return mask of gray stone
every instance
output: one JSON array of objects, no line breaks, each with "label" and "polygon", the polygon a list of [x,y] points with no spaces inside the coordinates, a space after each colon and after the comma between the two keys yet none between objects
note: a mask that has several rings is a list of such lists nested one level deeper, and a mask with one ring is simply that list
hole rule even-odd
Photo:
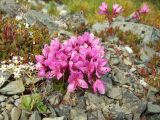
[{"label": "gray stone", "polygon": [[21,101],[21,99],[16,99],[14,103],[14,105],[18,107],[20,105]]},{"label": "gray stone", "polygon": [[19,14],[20,10],[20,5],[16,4],[15,0],[1,0],[0,3],[0,11],[4,12],[12,16],[14,16],[18,14]]},{"label": "gray stone", "polygon": [[106,28],[110,27],[109,26],[108,22],[103,22],[105,23],[97,23],[93,25],[91,31],[94,32],[100,32],[106,30]]},{"label": "gray stone", "polygon": [[6,103],[5,102],[1,102],[1,106],[2,108],[5,107]]},{"label": "gray stone", "polygon": [[115,36],[110,36],[108,39],[109,42],[111,43],[115,43],[116,44],[119,40],[119,38]]},{"label": "gray stone", "polygon": [[11,120],[19,120],[21,114],[21,110],[19,108],[15,107],[14,107],[11,112]]},{"label": "gray stone", "polygon": [[140,53],[140,55],[141,53],[140,58],[144,63],[149,61],[156,53],[154,49],[146,46],[145,46],[141,49]]},{"label": "gray stone", "polygon": [[0,95],[0,102],[4,102],[7,98],[6,96],[2,95]]},{"label": "gray stone", "polygon": [[1,81],[0,84],[0,88],[5,84],[11,75],[10,73],[0,71],[0,79],[3,79],[1,80],[0,81]]},{"label": "gray stone", "polygon": [[2,114],[4,118],[3,120],[9,120],[9,116],[7,112],[5,111],[3,111]]},{"label": "gray stone", "polygon": [[59,104],[63,98],[62,94],[60,93],[53,93],[52,95],[48,97],[48,99],[49,101],[52,106]]},{"label": "gray stone", "polygon": [[59,117],[51,118],[44,118],[41,120],[65,120],[65,117],[63,116]]},{"label": "gray stone", "polygon": [[129,30],[135,34],[139,35],[143,40],[143,43],[149,43],[150,41],[152,42],[158,40],[159,40],[160,36],[160,31],[158,29],[142,24],[131,22],[113,22],[112,25],[114,29],[114,27],[118,27],[123,31],[127,31]]},{"label": "gray stone", "polygon": [[71,109],[70,115],[70,119],[75,120],[87,120],[87,113],[86,115],[85,110],[81,109],[80,109],[75,108]]},{"label": "gray stone", "polygon": [[118,87],[112,87],[112,89],[108,91],[107,96],[113,99],[120,99],[118,100],[122,99],[122,89]]},{"label": "gray stone", "polygon": [[31,113],[26,111],[22,110],[22,112],[19,120],[29,120],[29,115],[30,117]]},{"label": "gray stone", "polygon": [[148,115],[149,113],[153,114],[160,113],[160,106],[152,103],[153,102],[148,102],[147,107],[147,111]]},{"label": "gray stone", "polygon": [[51,114],[48,116],[52,118],[56,117],[56,113],[54,109],[51,105],[48,105],[48,107],[51,113]]},{"label": "gray stone", "polygon": [[84,96],[85,96],[87,110],[94,110],[103,108],[105,105],[104,96],[98,96],[98,95],[87,92],[86,91]]},{"label": "gray stone", "polygon": [[0,114],[0,120],[4,120],[4,118],[2,114]]},{"label": "gray stone", "polygon": [[30,10],[24,14],[24,18],[28,24],[33,25],[31,24],[38,23],[42,24],[46,26],[47,26],[47,28],[51,31],[49,32],[57,31],[60,27],[64,28],[63,27],[59,25],[62,25],[62,23],[60,24],[57,23],[55,18],[53,18],[48,15],[44,14],[40,12],[38,12],[34,10]]},{"label": "gray stone", "polygon": [[120,58],[118,57],[112,57],[111,59],[111,63],[112,65],[116,65],[120,64]]},{"label": "gray stone", "polygon": [[57,20],[60,21],[63,23],[67,23],[66,24],[68,27],[69,28],[73,30],[75,30],[79,29],[79,27],[83,24],[87,24],[87,21],[84,16],[82,12],[78,12],[80,13],[70,14],[69,14],[65,16],[62,16]]},{"label": "gray stone", "polygon": [[159,92],[158,91],[156,88],[150,86],[147,94],[147,98],[149,101],[156,102],[156,98],[155,94]]},{"label": "gray stone", "polygon": [[11,111],[14,106],[13,105],[13,104],[6,103],[5,107],[6,105],[6,110],[9,111]]},{"label": "gray stone", "polygon": [[92,112],[88,112],[88,120],[106,120],[101,111],[99,110]]},{"label": "gray stone", "polygon": [[[127,31],[129,30],[135,34],[139,35],[143,40],[143,43],[155,42],[155,41],[159,40],[160,36],[160,30],[157,29],[153,27],[142,24],[131,22],[116,21],[112,23],[112,27],[115,28],[115,27],[119,27],[119,29],[123,31]],[[91,31],[94,32],[99,32],[108,28],[109,27],[108,22],[104,22],[102,23],[97,23],[93,25]]]},{"label": "gray stone", "polygon": [[114,74],[113,78],[115,79],[112,79],[116,82],[118,82],[122,85],[127,84],[129,83],[130,85],[130,79],[129,81],[130,77],[129,79],[125,74],[125,72],[124,72],[117,67],[115,66],[113,67],[112,68],[112,73]]},{"label": "gray stone", "polygon": [[24,85],[23,84],[22,80],[15,80],[17,81],[12,81],[4,87],[1,89],[0,88],[0,93],[8,95],[18,94],[23,92],[25,89]]},{"label": "gray stone", "polygon": [[38,111],[35,111],[31,116],[29,119],[30,120],[41,120],[41,116],[39,115]]},{"label": "gray stone", "polygon": [[56,113],[57,113],[58,116],[65,116],[66,118],[69,117],[70,112],[71,108],[71,106],[70,105],[60,104],[60,105],[54,108]]},{"label": "gray stone", "polygon": [[107,87],[106,91],[107,93],[107,91],[112,89],[112,79],[110,78],[108,73],[102,77],[101,80],[103,80],[105,83],[106,88],[105,86],[106,89]]}]

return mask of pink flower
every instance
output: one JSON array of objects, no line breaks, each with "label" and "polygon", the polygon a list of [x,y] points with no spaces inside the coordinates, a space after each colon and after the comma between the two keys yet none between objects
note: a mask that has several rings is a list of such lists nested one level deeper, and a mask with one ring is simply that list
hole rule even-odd
[{"label": "pink flower", "polygon": [[140,19],[140,16],[139,12],[134,12],[132,16],[133,19],[138,20]]},{"label": "pink flower", "polygon": [[96,75],[99,79],[100,78],[104,75],[105,75],[105,73],[109,72],[111,69],[108,67],[106,67],[107,61],[104,59],[99,58],[97,61],[96,63],[95,61],[96,71]]},{"label": "pink flower", "polygon": [[[69,92],[73,92],[79,88],[86,89],[88,88],[88,84],[93,85],[94,91],[98,91],[100,93],[105,93],[100,89],[98,84],[103,87],[101,83],[100,82],[96,82],[94,83],[95,80],[100,78],[108,72],[110,71],[110,68],[105,65],[107,65],[107,61],[104,57],[104,47],[102,47],[100,42],[98,38],[97,38],[91,33],[86,32],[82,35],[77,37],[72,37],[63,43],[62,43],[57,39],[55,39],[51,41],[50,45],[45,45],[43,49],[42,50],[42,55],[37,55],[35,56],[36,60],[36,67],[38,71],[38,77],[43,77],[49,79],[55,78],[59,80],[63,77],[66,72],[69,75],[64,77],[66,82],[68,82],[68,88],[67,88]],[[108,9],[107,8],[103,2],[102,6],[102,10]]]},{"label": "pink flower", "polygon": [[95,93],[105,94],[105,89],[104,82],[98,79],[94,82],[93,87],[94,94]]},{"label": "pink flower", "polygon": [[37,55],[35,56],[36,62],[41,63],[43,63],[44,59],[44,56],[40,55]]},{"label": "pink flower", "polygon": [[144,13],[144,14],[149,12],[149,8],[147,4],[144,4],[139,10],[140,13]]},{"label": "pink flower", "polygon": [[80,72],[72,72],[70,76],[69,75],[68,83],[69,81],[68,90],[70,92],[74,92],[77,87],[80,87],[85,89],[88,88],[88,85],[83,78],[83,74]]},{"label": "pink flower", "polygon": [[104,2],[103,1],[100,7],[99,5],[100,12],[99,10],[99,14],[107,14],[108,8],[107,4]]},{"label": "pink flower", "polygon": [[122,6],[121,6],[117,4],[113,4],[113,13],[115,14],[119,14],[123,11]]}]

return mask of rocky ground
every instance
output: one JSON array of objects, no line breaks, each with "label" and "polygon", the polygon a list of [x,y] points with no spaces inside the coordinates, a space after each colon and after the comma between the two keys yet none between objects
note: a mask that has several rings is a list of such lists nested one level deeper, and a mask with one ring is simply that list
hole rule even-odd
[{"label": "rocky ground", "polygon": [[[0,81],[0,120],[67,120],[65,119],[72,120],[160,120],[160,93],[159,89],[150,85],[146,82],[144,77],[139,74],[139,70],[142,68],[151,69],[146,67],[149,60],[150,61],[155,54],[160,56],[158,52],[154,50],[154,47],[148,47],[147,44],[151,42],[155,44],[160,40],[160,30],[146,25],[140,24],[133,22],[128,22],[124,17],[119,17],[113,22],[112,27],[119,27],[123,31],[130,30],[142,38],[142,41],[140,47],[140,53],[139,57],[134,53],[132,48],[125,44],[120,44],[120,39],[115,36],[110,37],[108,41],[102,42],[107,51],[106,58],[108,58],[110,62],[110,66],[112,70],[110,73],[105,75],[102,79],[106,82],[106,86],[107,90],[105,95],[96,95],[91,92],[87,91],[79,91],[74,94],[67,93],[64,95],[57,91],[54,92],[47,96],[47,105],[48,109],[46,113],[41,113],[36,110],[30,111],[22,110],[20,106],[21,101],[20,96],[25,93],[24,80],[26,84],[26,79],[22,79],[14,80],[12,77],[12,73],[4,72],[0,71],[0,76],[4,78],[2,83]],[[0,0],[0,10],[6,13],[10,16],[14,16],[18,18],[23,18],[24,22],[30,25],[34,24],[36,22],[45,25],[49,29],[51,33],[57,31],[60,36],[66,36],[68,37],[74,33],[68,29],[72,29],[76,30],[82,24],[88,24],[82,13],[79,13],[71,15],[65,8],[64,5],[59,5],[57,2],[57,7],[59,8],[61,15],[60,17],[53,17],[41,12],[45,12],[43,11],[27,10],[13,0]],[[99,32],[106,29],[109,23],[105,22],[103,23],[97,23],[87,28],[88,31],[95,32]],[[156,70],[157,74],[160,74],[160,67],[156,66]],[[39,81],[38,79],[35,83]]]}]

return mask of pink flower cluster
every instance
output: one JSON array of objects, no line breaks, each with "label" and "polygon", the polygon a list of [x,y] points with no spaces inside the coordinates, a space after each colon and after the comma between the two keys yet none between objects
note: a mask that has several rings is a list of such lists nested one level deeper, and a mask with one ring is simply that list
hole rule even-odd
[{"label": "pink flower cluster", "polygon": [[57,39],[52,40],[50,44],[51,45],[45,45],[42,51],[42,55],[37,55],[35,56],[37,64],[36,63],[36,67],[38,70],[38,76],[41,77],[49,79],[56,77],[58,81],[59,80],[62,79],[66,73],[69,73],[68,77],[66,81],[69,84],[67,89],[69,92],[73,92],[79,88],[86,89],[91,85],[93,89],[94,92],[97,93],[104,94],[105,92],[105,87],[104,82],[99,79],[105,74],[110,71],[110,69],[107,65],[107,61],[104,57],[104,49],[101,45],[99,39],[95,37],[92,33],[85,32],[83,35],[76,37],[72,37],[63,43],[62,43]]},{"label": "pink flower cluster", "polygon": [[110,13],[108,9],[108,5],[104,2],[103,1],[100,7],[99,5],[99,10],[100,8],[99,14],[106,15],[111,14],[115,15],[119,14],[123,11],[122,6],[121,6],[118,4],[113,4],[112,8],[112,12]]},{"label": "pink flower cluster", "polygon": [[132,18],[136,20],[139,20],[141,15],[144,14],[145,14],[149,12],[149,8],[147,4],[143,4],[143,6],[137,10],[137,11],[133,13]]}]

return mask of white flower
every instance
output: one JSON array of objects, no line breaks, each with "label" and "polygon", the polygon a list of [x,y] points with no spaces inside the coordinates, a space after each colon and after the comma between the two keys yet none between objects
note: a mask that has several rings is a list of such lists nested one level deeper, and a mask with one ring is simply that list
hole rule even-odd
[{"label": "white flower", "polygon": [[147,85],[147,84],[144,80],[143,78],[141,81],[140,79],[140,84],[144,86],[145,88]]},{"label": "white flower", "polygon": [[0,84],[3,84],[5,81],[5,76],[4,78],[1,74],[0,79]]},{"label": "white flower", "polygon": [[22,16],[21,15],[17,15],[15,19],[18,20],[22,20]]},{"label": "white flower", "polygon": [[5,65],[1,65],[0,70],[3,72],[7,70],[7,65],[3,64]]}]

